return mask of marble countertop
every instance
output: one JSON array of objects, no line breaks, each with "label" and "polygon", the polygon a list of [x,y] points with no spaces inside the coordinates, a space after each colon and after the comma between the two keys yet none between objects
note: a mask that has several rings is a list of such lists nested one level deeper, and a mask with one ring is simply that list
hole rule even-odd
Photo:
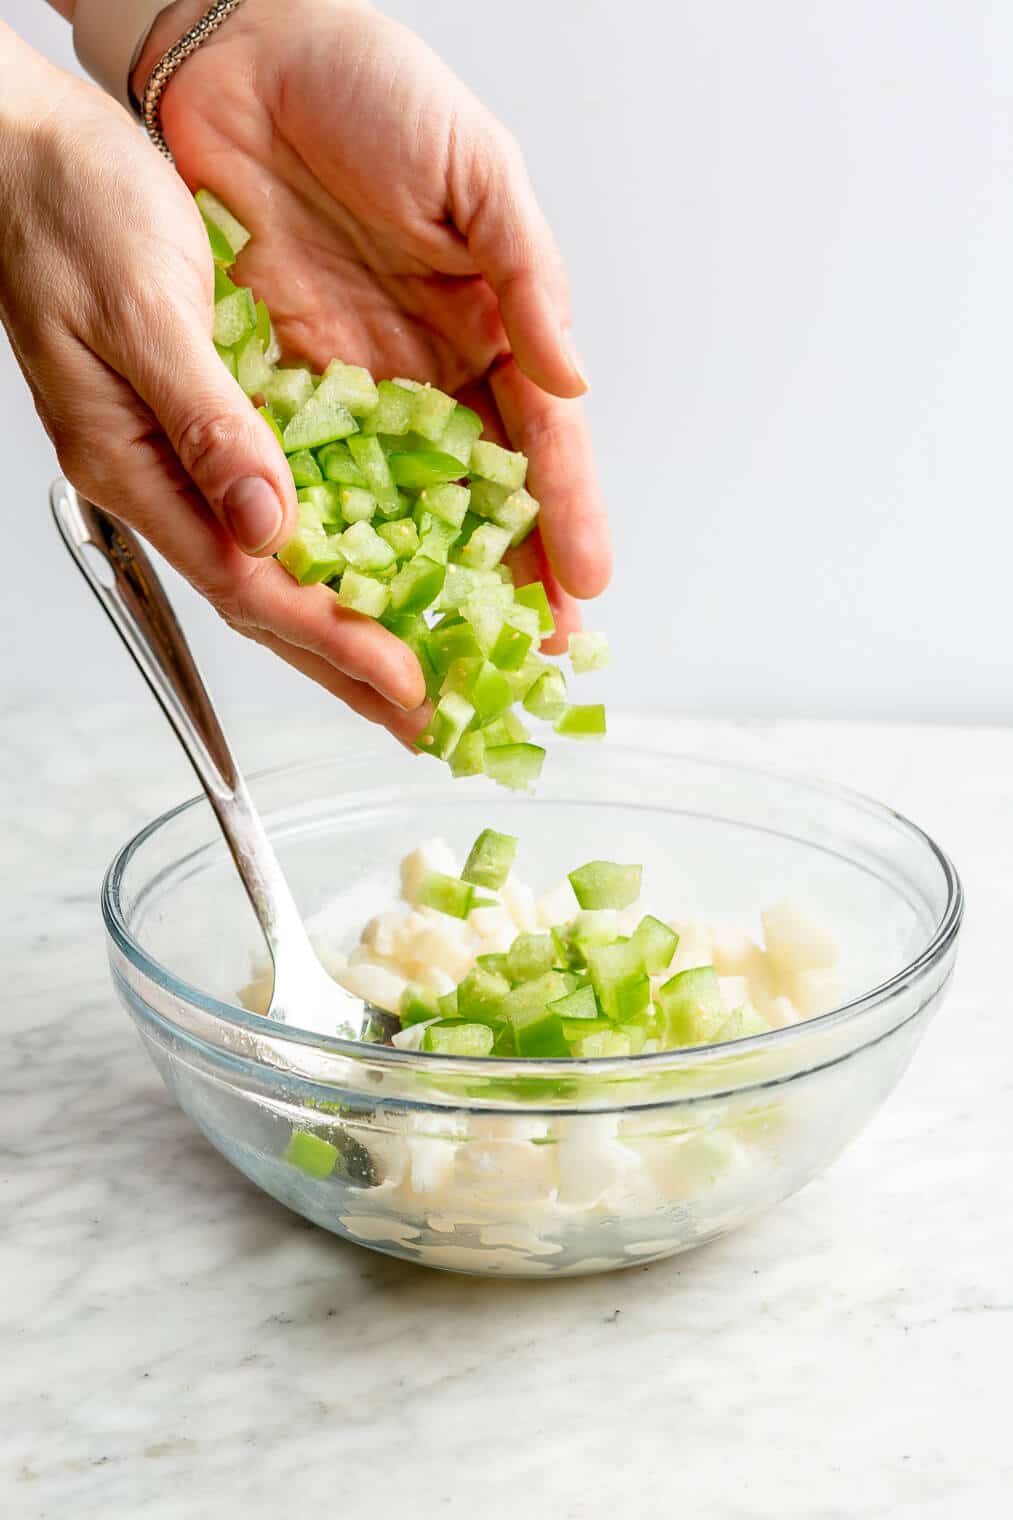
[{"label": "marble countertop", "polygon": [[[920,1520],[983,1520],[1004,1510],[1012,1487],[1009,1369],[1013,1356],[1013,1020],[1005,962],[1013,914],[1013,730],[812,722],[671,722],[678,746],[827,774],[888,800],[932,830],[955,858],[968,890],[969,912],[954,990],[891,1102],[833,1169],[759,1222],[695,1253],[595,1279],[514,1283],[437,1274],[343,1244],[258,1193],[202,1141],[163,1089],[108,985],[97,900],[100,877],[115,847],[145,819],[193,790],[188,770],[141,692],[129,706],[80,712],[7,711],[3,720],[2,962],[8,992],[0,1086],[0,1514],[13,1520],[196,1520],[318,1511],[356,1517],[397,1505],[413,1517],[649,1520],[680,1513],[704,1520],[846,1520],[917,1514]],[[332,746],[334,733],[289,726],[283,735],[247,714],[232,726],[250,768]]]}]

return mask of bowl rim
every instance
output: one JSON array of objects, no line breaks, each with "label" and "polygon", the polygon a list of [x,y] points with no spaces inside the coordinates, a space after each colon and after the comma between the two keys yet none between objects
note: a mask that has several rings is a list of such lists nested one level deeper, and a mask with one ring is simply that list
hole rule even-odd
[{"label": "bowl rim", "polygon": [[[807,774],[682,751],[665,746],[651,747],[648,755],[805,789],[875,813],[905,830],[933,856],[943,875],[947,894],[943,911],[921,952],[885,980],[828,1012],[791,1025],[716,1045],[695,1046],[620,1057],[562,1057],[533,1059],[441,1055],[352,1040],[274,1022],[197,988],[152,957],[131,933],[122,906],[121,891],[126,873],[136,855],[152,837],[186,812],[211,805],[204,793],[195,794],[153,818],[119,848],[106,871],[100,893],[102,917],[108,936],[122,957],[147,980],[171,996],[236,1030],[273,1037],[333,1056],[372,1061],[402,1069],[407,1065],[438,1073],[440,1069],[485,1076],[512,1077],[519,1073],[557,1077],[564,1073],[595,1073],[676,1071],[682,1065],[697,1068],[751,1052],[772,1051],[804,1036],[833,1030],[862,1020],[942,960],[958,936],[966,907],[962,880],[948,855],[926,830],[902,813],[859,790]],[[281,776],[293,777],[334,765],[334,757],[323,753],[249,772],[251,783]],[[624,754],[643,760],[645,750],[627,745],[611,745],[610,752],[619,763]],[[356,758],[366,761],[381,749],[365,745]],[[263,1062],[248,1052],[246,1058],[259,1067]]]}]

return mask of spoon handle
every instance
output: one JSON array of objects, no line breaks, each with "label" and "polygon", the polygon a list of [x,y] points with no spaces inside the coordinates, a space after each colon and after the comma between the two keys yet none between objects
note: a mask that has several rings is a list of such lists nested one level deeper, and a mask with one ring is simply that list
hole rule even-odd
[{"label": "spoon handle", "polygon": [[306,938],[300,915],[234,758],[184,634],[144,547],[133,531],[78,494],[66,481],[57,481],[50,492],[51,509],[65,545],[132,656],[177,735],[214,810],[273,957],[280,939],[296,944]]}]

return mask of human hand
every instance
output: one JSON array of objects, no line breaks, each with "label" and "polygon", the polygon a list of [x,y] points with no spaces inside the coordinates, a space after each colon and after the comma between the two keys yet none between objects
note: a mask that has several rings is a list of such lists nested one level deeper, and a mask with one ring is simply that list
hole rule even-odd
[{"label": "human hand", "polygon": [[265,645],[360,712],[410,742],[425,722],[424,683],[411,651],[378,624],[340,608],[327,587],[299,587],[270,555],[287,537],[295,520],[295,493],[289,469],[272,433],[219,360],[212,343],[213,273],[204,225],[183,183],[119,108],[97,91],[51,68],[0,24],[0,313],[66,476],[85,494],[139,530],[207,597],[232,627]]},{"label": "human hand", "polygon": [[[556,649],[580,619],[573,599],[601,592],[611,572],[608,534],[583,411],[575,399],[586,388],[569,334],[569,294],[560,255],[531,190],[519,151],[510,136],[429,49],[409,31],[357,0],[249,0],[179,69],[162,98],[162,123],[179,171],[193,190],[207,184],[255,234],[233,273],[267,301],[284,351],[321,368],[335,355],[382,375],[427,379],[479,410],[491,435],[530,455],[529,487],[542,503],[540,531],[514,553],[517,580],[543,579],[557,615]],[[179,0],[165,13],[138,62],[133,83],[139,95],[158,56],[207,8],[201,0]]]}]

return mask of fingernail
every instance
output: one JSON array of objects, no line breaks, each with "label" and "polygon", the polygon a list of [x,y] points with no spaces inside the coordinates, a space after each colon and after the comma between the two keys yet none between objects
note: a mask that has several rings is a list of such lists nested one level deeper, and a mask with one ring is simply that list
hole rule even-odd
[{"label": "fingernail", "polygon": [[274,490],[264,479],[251,477],[238,480],[229,489],[224,499],[224,510],[229,527],[239,546],[247,553],[256,553],[274,538],[282,522],[282,509]]},{"label": "fingernail", "polygon": [[567,324],[562,327],[562,340],[564,349],[574,371],[584,386],[585,391],[590,390],[590,384],[574,339],[571,326]]}]

